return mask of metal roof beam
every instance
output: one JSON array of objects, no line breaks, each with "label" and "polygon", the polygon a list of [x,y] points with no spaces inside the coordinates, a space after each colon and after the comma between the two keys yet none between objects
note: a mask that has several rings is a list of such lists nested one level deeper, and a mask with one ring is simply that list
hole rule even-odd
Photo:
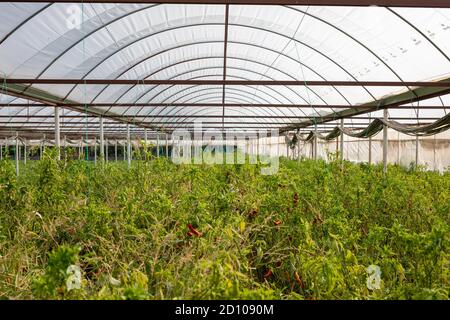
[{"label": "metal roof beam", "polygon": [[448,79],[437,81],[346,81],[319,81],[297,80],[195,80],[176,80],[172,79],[168,80],[160,79],[73,79],[28,79],[0,78],[0,82],[3,83],[4,89],[8,89],[11,84],[45,84],[60,85],[64,84],[93,85],[205,85],[230,86],[235,85],[278,86],[336,86],[355,87],[364,86],[387,87],[413,87],[446,88],[450,88],[450,80]]},{"label": "metal roof beam", "polygon": [[[369,6],[392,7],[404,7],[437,8],[450,8],[450,4],[448,0],[56,0],[55,3],[136,3],[140,4],[149,3],[178,4],[202,4],[255,5],[297,5],[320,6]],[[5,1],[0,2],[14,2],[18,3],[22,2],[39,3],[47,2],[49,1],[37,0],[27,0]]]}]

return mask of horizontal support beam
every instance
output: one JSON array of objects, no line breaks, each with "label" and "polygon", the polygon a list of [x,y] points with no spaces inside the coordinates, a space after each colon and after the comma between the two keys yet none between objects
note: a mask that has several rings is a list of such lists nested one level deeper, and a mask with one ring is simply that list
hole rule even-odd
[{"label": "horizontal support beam", "polygon": [[[250,119],[302,119],[327,119],[330,121],[337,120],[339,119],[332,116],[271,116],[245,115],[247,116],[239,115],[226,115],[225,118]],[[217,118],[221,118],[221,115],[126,115],[122,116],[116,116],[116,117],[110,116],[111,119],[118,118],[122,119],[133,118],[144,118],[148,119],[163,118],[191,118],[200,119]],[[0,115],[0,118],[52,118],[52,116],[44,115]],[[395,120],[413,120],[415,121],[419,119],[422,120],[436,120],[440,117],[391,117],[388,119]],[[60,115],[60,118],[78,118],[82,119],[91,118],[98,118],[97,116],[69,115]],[[374,119],[374,117],[358,116],[351,119]],[[139,122],[138,124],[145,123],[150,125],[154,123],[150,121],[146,122]],[[179,124],[182,124],[186,122],[176,122]],[[190,122],[194,123],[195,120],[191,120]],[[167,123],[166,121],[161,123]],[[262,121],[261,124],[265,124]],[[278,123],[281,125],[284,123]]]},{"label": "horizontal support beam", "polygon": [[443,88],[450,88],[450,81],[416,81],[412,82],[392,81],[308,81],[286,80],[157,80],[155,79],[151,80],[145,79],[141,80],[117,79],[39,79],[0,79],[0,83],[2,83],[3,90],[7,90],[8,84],[42,84],[65,85],[69,84],[88,85],[204,85],[231,86],[240,85],[273,86],[347,86],[351,87],[360,86],[391,87],[420,87]]},{"label": "horizontal support beam", "polygon": [[[148,108],[165,107],[194,108],[215,107],[220,108],[224,107],[229,108],[289,108],[312,109],[324,108],[335,109],[345,109],[349,108],[365,110],[370,109],[374,107],[359,105],[316,105],[294,104],[249,104],[227,103],[223,104],[219,103],[90,103],[86,104],[57,104],[61,107],[78,107],[99,108],[122,107],[126,108],[131,107]],[[437,110],[450,109],[450,106],[427,106],[395,106],[394,109],[432,109]],[[25,107],[36,108],[51,107],[43,104],[28,104],[24,103],[16,104],[6,104],[2,103],[0,107]]]},{"label": "horizontal support beam", "polygon": [[[436,8],[450,8],[449,0],[152,0],[83,0],[57,0],[52,2],[67,3],[141,3],[185,4],[218,4],[222,5],[226,4],[235,5],[298,5],[321,6],[369,6],[392,7],[413,7]],[[40,3],[46,1],[40,0],[17,0],[9,2],[21,2]],[[0,1],[4,3],[8,1]]]}]

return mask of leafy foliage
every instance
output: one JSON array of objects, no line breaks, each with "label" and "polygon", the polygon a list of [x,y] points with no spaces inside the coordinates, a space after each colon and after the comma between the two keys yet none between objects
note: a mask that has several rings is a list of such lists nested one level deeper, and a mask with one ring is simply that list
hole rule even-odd
[{"label": "leafy foliage", "polygon": [[[20,170],[20,176],[16,178],[13,164],[5,159],[0,165],[0,297],[30,299],[289,299],[449,299],[449,249],[450,175],[390,166],[387,175],[383,174],[381,166],[358,165],[349,163],[303,160],[299,162],[282,159],[279,172],[270,176],[261,175],[259,165],[213,166],[175,165],[162,158],[135,161],[129,170],[124,163],[93,163],[65,159],[58,162],[50,151],[43,160],[30,162]],[[65,285],[67,267],[73,264],[81,266],[83,282],[80,289],[68,291]],[[366,267],[373,263],[381,268],[381,287],[376,290],[368,290]]]}]

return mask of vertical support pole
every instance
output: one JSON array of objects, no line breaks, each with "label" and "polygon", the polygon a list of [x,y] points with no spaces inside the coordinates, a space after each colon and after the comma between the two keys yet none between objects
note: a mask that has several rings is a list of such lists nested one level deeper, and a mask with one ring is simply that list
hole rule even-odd
[{"label": "vertical support pole", "polygon": [[131,125],[127,124],[127,152],[128,168],[132,167],[131,166],[131,139],[130,130],[130,126]]},{"label": "vertical support pole", "polygon": [[9,149],[8,140],[9,139],[5,138],[5,156],[8,160],[9,156]]},{"label": "vertical support pole", "polygon": [[105,157],[104,152],[104,124],[103,117],[100,117],[99,120],[99,136],[100,154],[100,158],[102,162]]},{"label": "vertical support pole", "polygon": [[40,155],[39,160],[42,160],[43,155],[43,151],[45,140],[45,135],[44,133],[43,138],[40,145]]},{"label": "vertical support pole", "polygon": [[17,131],[16,133],[16,137],[15,154],[15,160],[16,174],[18,177],[19,173],[19,156],[18,152],[19,146],[19,136]]},{"label": "vertical support pole", "polygon": [[118,142],[116,138],[115,143],[115,149],[114,147],[115,155],[115,162],[119,161],[118,160]]},{"label": "vertical support pole", "polygon": [[344,119],[341,119],[340,126],[341,130],[340,139],[340,152],[339,156],[341,161],[343,161],[344,157],[344,135],[343,131],[344,127]]},{"label": "vertical support pole", "polygon": [[159,133],[160,132],[156,131],[156,136],[157,142],[156,146],[157,144],[157,151],[156,149],[157,153],[157,157],[159,158],[160,153],[159,146]]},{"label": "vertical support pole", "polygon": [[105,138],[105,146],[104,151],[105,149],[104,153],[105,151],[105,161],[108,162],[108,150],[109,152],[108,147],[108,138]]},{"label": "vertical support pole", "polygon": [[144,129],[144,149],[145,159],[147,159],[147,150],[148,140],[147,129]]},{"label": "vertical support pole", "polygon": [[369,139],[368,152],[368,163],[369,165],[372,164],[372,138],[370,135]]},{"label": "vertical support pole", "polygon": [[79,149],[79,154],[78,158],[79,160],[82,159],[82,142],[83,140],[81,136],[80,140]]},{"label": "vertical support pole", "polygon": [[256,163],[259,163],[260,159],[260,143],[259,132],[255,133],[257,134],[256,143]]},{"label": "vertical support pole", "polygon": [[299,163],[301,159],[301,141],[299,138],[297,143],[298,145],[298,152],[297,159]]},{"label": "vertical support pole", "polygon": [[123,145],[123,161],[126,161],[127,149],[127,145],[125,142]]},{"label": "vertical support pole", "polygon": [[400,165],[400,135],[399,137],[400,133],[401,132],[398,132],[397,139],[397,164]]},{"label": "vertical support pole", "polygon": [[67,144],[67,138],[65,134],[63,137],[64,141],[63,146],[64,156],[66,156]]},{"label": "vertical support pole", "polygon": [[0,161],[3,160],[3,144],[0,144]]},{"label": "vertical support pole", "polygon": [[[387,125],[384,125],[383,128],[383,171],[386,172],[387,172],[387,155],[388,149],[387,151],[388,145],[388,129]],[[387,121],[388,119],[388,110],[386,109],[384,109],[383,113],[383,117],[384,121]]]},{"label": "vertical support pole", "polygon": [[60,108],[58,107],[54,107],[55,129],[55,146],[57,150],[57,159],[59,160],[61,159],[60,144]]},{"label": "vertical support pole", "polygon": [[97,161],[97,139],[98,138],[94,137],[94,165],[96,165]]},{"label": "vertical support pole", "polygon": [[318,158],[318,140],[317,129],[317,125],[315,125],[314,140],[314,160],[317,160]]},{"label": "vertical support pole", "polygon": [[169,152],[168,139],[168,135],[169,134],[165,133],[165,141],[166,145],[165,143],[166,153],[166,158],[170,157],[169,156]]},{"label": "vertical support pole", "polygon": [[27,161],[27,141],[28,140],[24,139],[24,160],[23,158],[24,162],[24,165],[26,165]]},{"label": "vertical support pole", "polygon": [[415,153],[415,163],[416,167],[418,166],[419,162],[419,137],[420,136],[416,135],[416,139],[415,144],[416,142]]}]

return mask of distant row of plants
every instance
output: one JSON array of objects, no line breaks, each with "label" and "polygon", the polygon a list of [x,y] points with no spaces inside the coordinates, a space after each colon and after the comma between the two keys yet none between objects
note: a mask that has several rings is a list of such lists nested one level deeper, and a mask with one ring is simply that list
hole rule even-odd
[{"label": "distant row of plants", "polygon": [[[259,165],[176,165],[165,159],[147,155],[134,162],[129,170],[123,162],[93,163],[80,160],[55,160],[54,151],[48,150],[42,160],[29,162],[16,178],[14,163],[9,160],[0,161],[0,297],[10,299],[449,299],[450,174],[404,169],[391,165],[387,174],[383,174],[382,167],[336,161],[329,162],[308,160],[296,161],[281,159],[279,173],[267,176],[261,175]],[[368,287],[369,265],[376,265],[381,272],[379,287]]]}]

